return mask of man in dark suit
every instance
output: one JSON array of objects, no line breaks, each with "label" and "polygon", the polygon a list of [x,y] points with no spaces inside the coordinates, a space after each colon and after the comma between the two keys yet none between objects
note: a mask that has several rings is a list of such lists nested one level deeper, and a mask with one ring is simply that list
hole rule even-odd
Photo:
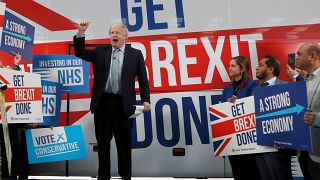
[{"label": "man in dark suit", "polygon": [[98,145],[98,155],[99,161],[98,180],[106,179],[110,179],[110,141],[114,135],[117,148],[118,158],[118,172],[123,180],[127,180],[131,179],[131,133],[132,121],[129,117],[134,113],[136,101],[135,84],[135,77],[138,77],[141,100],[144,107],[143,111],[150,111],[150,96],[149,85],[143,56],[141,51],[125,45],[128,37],[128,29],[121,23],[114,24],[110,27],[109,32],[111,46],[105,47],[98,47],[92,50],[85,50],[85,40],[84,35],[89,25],[89,21],[82,21],[78,27],[78,34],[74,36],[75,54],[76,56],[92,63],[94,74],[94,81],[92,89],[92,95],[90,109],[94,114],[95,132]]},{"label": "man in dark suit", "polygon": [[[278,152],[274,152],[260,153],[256,155],[256,161],[259,172],[262,180],[293,180],[291,168],[291,156],[296,154],[296,151],[292,150],[284,149],[278,149]],[[278,77],[280,73],[280,66],[279,61],[275,58],[271,56],[264,56],[259,63],[256,69],[256,76],[261,82],[260,86],[266,86],[282,84],[286,82],[280,80]]]}]

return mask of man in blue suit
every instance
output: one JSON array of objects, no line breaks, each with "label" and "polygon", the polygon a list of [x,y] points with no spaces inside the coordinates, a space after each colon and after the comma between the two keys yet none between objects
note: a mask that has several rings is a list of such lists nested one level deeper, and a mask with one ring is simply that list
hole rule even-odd
[{"label": "man in blue suit", "polygon": [[[262,180],[293,180],[292,176],[291,165],[291,156],[295,154],[295,150],[279,149],[278,152],[271,152],[256,154],[256,161],[259,172]],[[260,86],[268,86],[282,84],[286,82],[280,80],[278,77],[280,73],[280,66],[279,61],[275,58],[271,56],[264,56],[259,63],[256,69],[256,76],[261,82]]]},{"label": "man in blue suit", "polygon": [[118,158],[118,172],[123,180],[131,180],[131,135],[132,121],[129,117],[134,113],[136,101],[135,78],[138,78],[141,100],[143,103],[144,111],[150,111],[150,93],[145,64],[141,51],[125,45],[128,37],[128,29],[121,23],[114,24],[110,27],[109,32],[111,46],[103,47],[98,47],[92,50],[85,50],[85,39],[84,35],[89,25],[89,21],[82,21],[78,27],[78,33],[74,37],[75,55],[82,59],[92,62],[94,77],[90,109],[94,116],[95,132],[98,145],[98,157],[99,161],[98,180],[111,179],[110,170],[110,142],[114,135],[117,148]]}]

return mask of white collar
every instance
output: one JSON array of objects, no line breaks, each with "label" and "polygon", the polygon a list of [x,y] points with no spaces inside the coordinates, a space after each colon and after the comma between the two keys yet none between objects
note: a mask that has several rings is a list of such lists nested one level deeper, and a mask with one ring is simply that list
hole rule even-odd
[{"label": "white collar", "polygon": [[[124,52],[125,48],[125,43],[123,46],[118,49],[122,52]],[[115,52],[113,51],[117,48],[114,48],[112,45],[112,52]]]}]

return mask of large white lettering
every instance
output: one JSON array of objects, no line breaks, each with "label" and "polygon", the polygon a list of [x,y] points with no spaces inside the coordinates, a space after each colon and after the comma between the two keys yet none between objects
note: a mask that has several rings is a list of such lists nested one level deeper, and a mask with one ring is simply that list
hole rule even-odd
[{"label": "large white lettering", "polygon": [[[176,75],[174,66],[172,65],[173,57],[173,48],[170,42],[166,41],[151,41],[152,62],[153,66],[152,65],[153,71],[154,83],[154,87],[158,87],[162,86],[162,81],[161,68],[163,68],[167,70],[169,85],[170,86],[176,86],[177,84],[176,79]],[[159,53],[160,55],[159,50],[161,48],[165,48],[166,58],[162,60],[160,60]]]},{"label": "large white lettering", "polygon": [[209,37],[202,37],[201,40],[204,46],[209,57],[209,64],[207,70],[205,81],[205,83],[212,83],[213,78],[213,74],[216,67],[220,74],[223,81],[226,82],[230,81],[230,79],[226,70],[223,64],[221,59],[221,55],[224,43],[224,36],[219,36],[218,39],[216,47],[216,50],[214,51],[208,38]]},{"label": "large white lettering", "polygon": [[185,55],[187,54],[186,51],[185,46],[190,45],[197,45],[197,39],[195,38],[191,38],[193,39],[182,39],[177,41],[178,48],[179,62],[180,71],[181,77],[181,83],[182,85],[193,84],[201,84],[201,77],[199,77],[189,78],[188,67],[186,67],[190,64],[195,64],[197,63],[197,59],[194,57],[191,58],[190,56],[189,58]]}]

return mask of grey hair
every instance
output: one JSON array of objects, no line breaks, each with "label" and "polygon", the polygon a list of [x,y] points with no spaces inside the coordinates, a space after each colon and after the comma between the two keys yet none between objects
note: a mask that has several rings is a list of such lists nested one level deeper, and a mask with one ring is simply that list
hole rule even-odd
[{"label": "grey hair", "polygon": [[125,37],[128,37],[129,32],[127,26],[124,24],[120,22],[112,24],[109,28],[109,34],[110,34],[112,27],[119,26],[123,29],[123,34],[124,32]]}]

